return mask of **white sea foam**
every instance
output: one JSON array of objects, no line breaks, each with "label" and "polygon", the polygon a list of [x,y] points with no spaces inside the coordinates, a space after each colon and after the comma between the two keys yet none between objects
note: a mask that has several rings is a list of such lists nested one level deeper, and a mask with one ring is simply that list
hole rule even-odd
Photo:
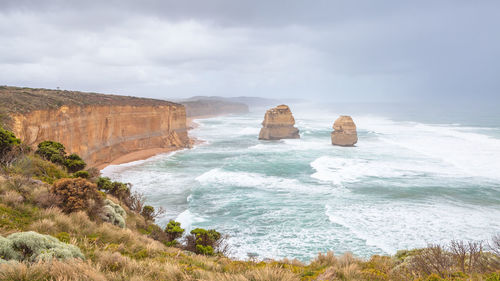
[{"label": "white sea foam", "polygon": [[[389,146],[405,148],[432,159],[438,159],[455,167],[461,171],[461,173],[471,176],[483,177],[495,179],[500,179],[500,160],[500,139],[491,137],[487,135],[470,132],[470,130],[463,130],[459,127],[446,125],[430,125],[413,122],[394,122],[390,120],[381,118],[375,119],[366,119],[360,118],[358,125],[360,129],[376,132],[382,142]],[[360,143],[364,142],[361,138]]]},{"label": "white sea foam", "polygon": [[316,171],[311,177],[324,181],[330,182],[336,185],[340,185],[347,183],[357,182],[368,178],[385,179],[390,179],[408,177],[413,177],[433,175],[437,175],[441,177],[461,177],[462,175],[451,167],[444,166],[439,163],[433,163],[430,161],[426,161],[419,159],[410,159],[410,160],[396,159],[389,160],[377,159],[347,158],[337,157],[322,156],[310,163],[311,167]]},{"label": "white sea foam", "polygon": [[200,184],[204,185],[208,184],[213,185],[226,186],[249,187],[270,190],[272,190],[302,192],[319,192],[326,190],[320,186],[312,188],[306,184],[302,183],[296,179],[290,179],[273,176],[268,176],[256,173],[236,172],[226,171],[217,167],[197,177],[196,179]]},{"label": "white sea foam", "polygon": [[189,209],[187,209],[178,215],[175,221],[180,222],[183,228],[190,229],[191,227],[194,223],[198,223],[206,221],[206,219],[202,217],[194,215]]},{"label": "white sea foam", "polygon": [[432,202],[420,203],[396,202],[368,202],[344,203],[331,203],[326,206],[326,214],[331,222],[347,227],[353,233],[360,238],[365,240],[368,245],[376,246],[390,254],[394,254],[396,250],[401,249],[420,247],[432,242],[446,243],[453,239],[476,240],[485,240],[491,238],[500,227],[500,221],[496,218],[500,217],[500,209],[484,209],[480,207],[472,208],[443,202],[439,203]]}]

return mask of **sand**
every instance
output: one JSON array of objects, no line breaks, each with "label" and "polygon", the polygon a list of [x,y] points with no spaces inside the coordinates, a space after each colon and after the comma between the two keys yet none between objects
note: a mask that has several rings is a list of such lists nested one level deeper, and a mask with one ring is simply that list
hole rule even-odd
[{"label": "sand", "polygon": [[[182,149],[185,148],[173,147],[169,147],[167,148],[155,148],[136,151],[128,154],[123,155],[109,163],[104,163],[95,167],[100,170],[101,170],[110,165],[117,165],[131,162],[140,160],[144,160],[151,157],[159,154],[166,153]],[[187,118],[186,121],[188,130],[194,129],[199,127],[199,123],[197,123],[193,120],[215,117],[218,115],[213,115],[211,116],[201,116],[193,118]],[[203,143],[203,140],[199,140],[195,138],[191,138],[194,145]]]}]

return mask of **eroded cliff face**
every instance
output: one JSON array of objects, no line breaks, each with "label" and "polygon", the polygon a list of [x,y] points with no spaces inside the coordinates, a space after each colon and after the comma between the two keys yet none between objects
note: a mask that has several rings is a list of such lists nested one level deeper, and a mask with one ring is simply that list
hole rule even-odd
[{"label": "eroded cliff face", "polygon": [[264,119],[262,123],[263,127],[260,132],[259,139],[264,140],[293,139],[300,138],[299,131],[298,129],[294,127],[295,121],[291,111],[287,105],[280,105],[276,107],[268,110],[267,109]]},{"label": "eroded cliff face", "polygon": [[100,166],[111,162],[119,157],[136,151],[155,148],[178,148],[189,147],[190,143],[186,127],[186,113],[183,105],[171,103],[161,103],[157,105],[90,105],[80,106],[76,105],[62,106],[56,109],[36,110],[21,114],[12,114],[13,128],[14,133],[29,145],[34,146],[45,140],[52,140],[62,143],[69,153],[77,153],[91,166]]}]

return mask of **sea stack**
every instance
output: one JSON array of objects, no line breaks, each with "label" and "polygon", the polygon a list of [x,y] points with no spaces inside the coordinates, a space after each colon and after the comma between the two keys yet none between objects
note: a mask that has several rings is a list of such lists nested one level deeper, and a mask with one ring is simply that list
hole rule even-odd
[{"label": "sea stack", "polygon": [[357,135],[356,126],[351,117],[349,116],[341,116],[334,122],[333,127],[334,130],[331,134],[332,145],[345,146],[352,146],[357,143],[358,139]]},{"label": "sea stack", "polygon": [[290,109],[287,105],[280,105],[276,107],[268,110],[267,109],[264,119],[262,123],[263,127],[260,132],[259,136],[259,140],[270,140],[289,139],[293,139],[300,138],[299,131],[298,129],[294,127],[295,121]]}]

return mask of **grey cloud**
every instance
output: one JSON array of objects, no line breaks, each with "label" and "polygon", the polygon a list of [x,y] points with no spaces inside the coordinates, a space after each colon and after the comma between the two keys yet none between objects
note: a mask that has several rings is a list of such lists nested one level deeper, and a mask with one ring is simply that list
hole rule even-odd
[{"label": "grey cloud", "polygon": [[156,97],[177,97],[197,95],[246,95],[288,97],[302,97],[346,101],[401,101],[450,99],[475,100],[482,98],[497,102],[500,89],[500,39],[498,35],[500,4],[496,1],[284,1],[239,1],[225,0],[203,1],[53,1],[3,0],[0,6],[0,60],[1,84],[100,91]]}]

